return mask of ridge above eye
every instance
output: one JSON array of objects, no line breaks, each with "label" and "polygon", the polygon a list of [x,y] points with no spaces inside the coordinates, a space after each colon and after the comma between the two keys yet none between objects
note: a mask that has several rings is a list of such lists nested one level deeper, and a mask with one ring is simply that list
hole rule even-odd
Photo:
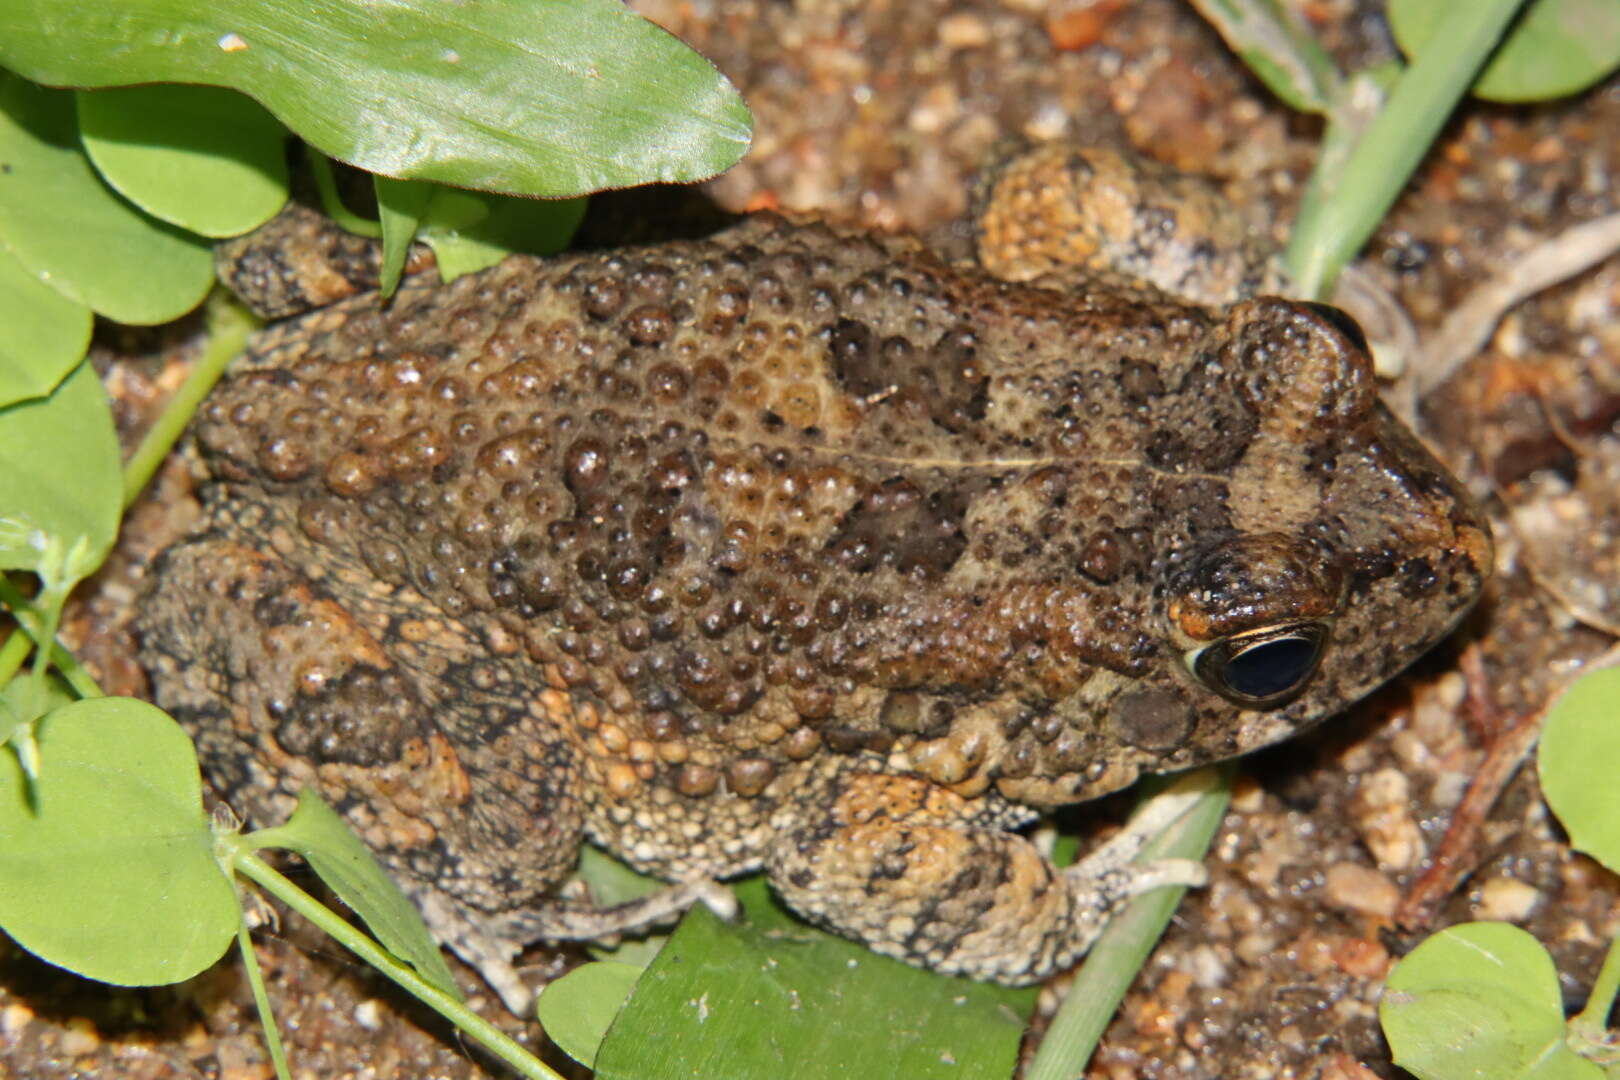
[{"label": "ridge above eye", "polygon": [[1282,704],[1300,692],[1319,666],[1329,635],[1329,626],[1324,622],[1285,623],[1235,635],[1188,652],[1187,666],[1204,686],[1236,703],[1261,708]]}]

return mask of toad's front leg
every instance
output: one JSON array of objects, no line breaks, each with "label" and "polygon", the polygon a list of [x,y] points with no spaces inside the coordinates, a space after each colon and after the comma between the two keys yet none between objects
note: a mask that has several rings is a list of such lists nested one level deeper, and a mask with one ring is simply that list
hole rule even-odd
[{"label": "toad's front leg", "polygon": [[1207,877],[1201,864],[1187,860],[1133,861],[1150,838],[1186,812],[1211,781],[1189,776],[1156,799],[1119,834],[1067,870],[1054,866],[1025,838],[999,829],[982,800],[969,800],[914,778],[859,774],[845,780],[824,819],[783,833],[771,851],[767,867],[773,886],[794,909],[814,921],[883,953],[932,970],[1013,984],[1037,982],[1072,965],[1088,949],[1110,917],[1136,895],[1161,886],[1203,884]]}]

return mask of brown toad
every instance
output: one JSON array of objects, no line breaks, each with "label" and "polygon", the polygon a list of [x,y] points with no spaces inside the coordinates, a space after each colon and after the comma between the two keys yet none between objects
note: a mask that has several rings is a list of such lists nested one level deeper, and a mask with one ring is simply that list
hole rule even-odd
[{"label": "brown toad", "polygon": [[[1043,809],[1115,792],[1139,775],[1224,759],[1285,737],[1362,697],[1447,633],[1476,596],[1491,559],[1487,527],[1458,484],[1378,402],[1363,341],[1334,310],[1271,298],[1196,304],[1086,268],[1099,241],[1041,230],[1116,160],[1053,150],[997,189],[983,226],[998,274],[945,262],[917,242],[759,216],[705,240],[549,259],[518,257],[446,287],[415,277],[386,305],[365,294],[266,329],[201,411],[195,434],[208,473],[200,530],[160,557],[140,622],[157,698],[190,725],[217,786],[255,820],[278,821],[305,784],[319,790],[378,852],[444,941],[479,966],[514,1006],[526,996],[509,960],[536,938],[593,937],[648,923],[711,893],[713,880],[762,867],[787,903],[814,920],[917,965],[1011,982],[1037,980],[1075,961],[1109,912],[1142,888],[1197,877],[1188,864],[1127,865],[1135,835],[1062,872],[1013,832]],[[677,886],[650,901],[606,911],[549,897],[587,838]],[[1176,213],[1143,194],[1114,195],[1111,234],[1126,263],[1157,271],[1162,252],[1115,229],[1136,219],[1163,242]],[[286,255],[251,243],[231,257],[239,279],[285,294]],[[1216,286],[1239,295],[1261,279],[1240,259]],[[1035,256],[1036,281],[1010,262],[1007,250]]]}]

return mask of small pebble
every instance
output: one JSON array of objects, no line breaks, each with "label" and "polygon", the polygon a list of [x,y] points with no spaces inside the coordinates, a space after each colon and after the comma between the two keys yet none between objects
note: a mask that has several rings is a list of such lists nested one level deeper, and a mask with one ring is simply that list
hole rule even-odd
[{"label": "small pebble", "polygon": [[1403,773],[1393,768],[1384,768],[1365,775],[1361,780],[1350,802],[1352,821],[1362,840],[1382,868],[1392,870],[1410,869],[1424,855],[1426,848],[1420,827],[1412,815],[1412,802],[1409,782]]},{"label": "small pebble", "polygon": [[989,25],[981,16],[971,13],[960,13],[947,16],[940,20],[937,32],[940,43],[948,48],[959,49],[981,47],[991,42],[991,31]]},{"label": "small pebble", "polygon": [[356,1023],[365,1030],[374,1032],[380,1030],[382,1023],[380,1002],[376,999],[368,999],[358,1004],[354,1010],[353,1017]]},{"label": "small pebble", "polygon": [[1349,862],[1341,862],[1327,868],[1323,896],[1328,903],[1340,909],[1387,917],[1392,915],[1399,901],[1399,891],[1392,881],[1376,869]]},{"label": "small pebble", "polygon": [[33,1011],[21,1003],[13,1003],[0,1010],[0,1033],[9,1038],[13,1038],[19,1035],[34,1017]]},{"label": "small pebble", "polygon": [[1479,888],[1478,899],[1474,906],[1474,914],[1477,919],[1488,921],[1522,922],[1529,917],[1540,897],[1539,891],[1528,883],[1514,878],[1498,876],[1488,879]]},{"label": "small pebble", "polygon": [[101,1040],[93,1022],[86,1018],[78,1017],[68,1020],[64,1027],[60,1041],[61,1052],[69,1056],[78,1056],[91,1053],[101,1045]]}]

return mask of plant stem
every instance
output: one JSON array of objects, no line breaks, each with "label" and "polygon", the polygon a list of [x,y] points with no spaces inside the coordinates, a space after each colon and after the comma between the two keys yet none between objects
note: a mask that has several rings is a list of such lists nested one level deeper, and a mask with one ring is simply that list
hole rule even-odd
[{"label": "plant stem", "polygon": [[1610,945],[1585,1007],[1573,1020],[1572,1026],[1600,1038],[1605,1030],[1617,996],[1620,991],[1620,936],[1610,940]]},{"label": "plant stem", "polygon": [[202,352],[191,371],[124,467],[124,508],[132,505],[185,429],[203,399],[219,378],[229,361],[242,351],[248,336],[255,327],[255,322],[242,306],[220,292],[214,292],[207,302],[207,338]]},{"label": "plant stem", "polygon": [[0,649],[0,687],[8,683],[22,665],[31,650],[32,640],[19,624],[8,636]]},{"label": "plant stem", "polygon": [[[1088,952],[1084,965],[1067,993],[1025,1076],[1025,1080],[1067,1080],[1082,1075],[1087,1061],[1130,986],[1162,934],[1187,888],[1167,886],[1139,896],[1109,925]],[[1203,858],[1229,804],[1231,767],[1220,767],[1222,783],[1208,792],[1189,812],[1143,851],[1137,861],[1165,858]]]},{"label": "plant stem", "polygon": [[310,147],[308,156],[311,172],[323,210],[341,228],[353,234],[373,239],[379,239],[383,236],[380,222],[363,217],[350,210],[343,202],[337,188],[330,158]]},{"label": "plant stem", "polygon": [[266,1043],[278,1080],[291,1080],[284,1049],[249,932],[245,921],[239,920],[237,939],[244,966],[259,1016]]},{"label": "plant stem", "polygon": [[231,857],[232,866],[315,924],[322,930],[483,1045],[520,1074],[533,1080],[563,1080],[560,1076],[515,1041],[461,1003],[423,979],[415,972],[317,901],[251,851],[239,848]]},{"label": "plant stem", "polygon": [[1478,0],[1450,5],[1425,48],[1397,81],[1387,102],[1355,146],[1337,175],[1314,174],[1303,200],[1284,259],[1301,297],[1325,297],[1340,269],[1359,252],[1392,205],[1522,5],[1523,0]]},{"label": "plant stem", "polygon": [[[29,622],[40,618],[34,604],[21,593],[5,574],[0,574],[0,603],[13,613],[21,633],[14,632],[0,649],[0,685],[4,685],[21,666],[33,644],[37,644],[38,624]],[[102,690],[77,659],[58,642],[51,642],[51,661],[79,698],[102,697]]]}]

